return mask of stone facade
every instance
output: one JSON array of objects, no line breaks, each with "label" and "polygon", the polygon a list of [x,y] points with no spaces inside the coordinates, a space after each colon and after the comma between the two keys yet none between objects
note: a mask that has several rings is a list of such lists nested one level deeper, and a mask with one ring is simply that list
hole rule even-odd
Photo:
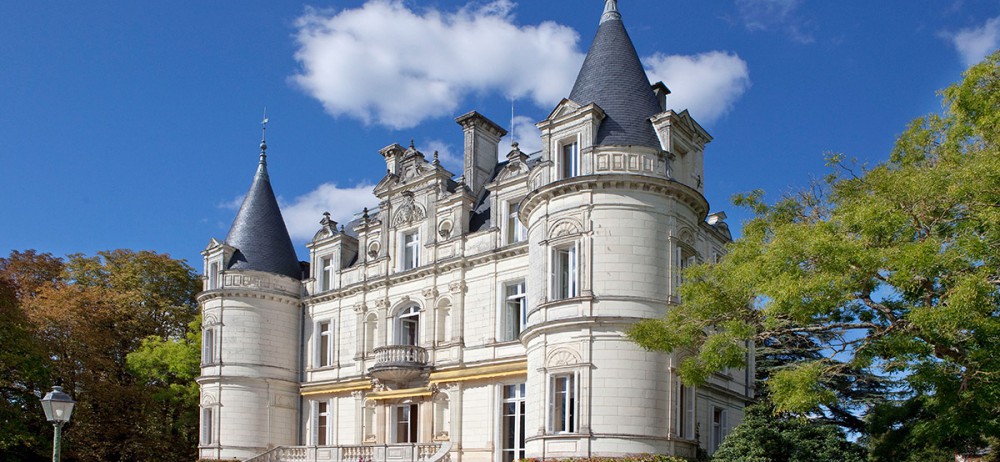
[{"label": "stone facade", "polygon": [[[464,171],[458,177],[410,146],[391,145],[381,150],[388,175],[374,188],[381,205],[342,227],[326,216],[309,247],[308,269],[301,279],[231,265],[241,250],[214,239],[205,252],[206,289],[200,296],[204,317],[201,457],[208,459],[246,459],[276,447],[299,446],[318,461],[357,456],[365,445],[384,448],[384,457],[413,443],[446,443],[451,460],[469,462],[658,453],[694,457],[699,446],[710,452],[742,418],[744,404],[752,397],[752,366],[715,375],[703,386],[688,388],[680,383],[676,368],[684,353],[647,352],[629,341],[624,332],[639,319],[662,317],[677,302],[682,267],[720,258],[730,237],[723,214],[711,214],[703,193],[703,152],[711,137],[687,113],[665,110],[666,86],[644,84],[659,101],[661,112],[648,119],[659,147],[596,143],[599,128],[612,118],[597,102],[564,100],[539,126],[544,150],[529,155],[516,148],[498,162],[498,144],[506,130],[474,111],[457,119],[464,137]],[[620,21],[615,3],[609,0],[603,21]]]}]

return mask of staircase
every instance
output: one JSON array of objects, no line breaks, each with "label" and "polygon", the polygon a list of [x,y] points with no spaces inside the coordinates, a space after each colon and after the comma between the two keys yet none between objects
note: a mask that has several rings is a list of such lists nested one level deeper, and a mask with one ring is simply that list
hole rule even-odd
[{"label": "staircase", "polygon": [[425,443],[382,445],[334,446],[321,447],[311,446],[280,446],[246,460],[243,462],[448,462],[452,443],[447,441],[442,443]]}]

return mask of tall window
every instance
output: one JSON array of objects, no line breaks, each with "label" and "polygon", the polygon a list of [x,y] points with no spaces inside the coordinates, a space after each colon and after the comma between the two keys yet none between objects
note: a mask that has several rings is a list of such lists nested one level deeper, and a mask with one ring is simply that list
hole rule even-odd
[{"label": "tall window", "polygon": [[329,403],[326,401],[321,401],[317,403],[316,424],[316,446],[327,446],[329,442],[329,424],[330,416]]},{"label": "tall window", "polygon": [[680,296],[679,289],[680,285],[684,283],[685,279],[683,272],[688,268],[695,265],[697,262],[697,258],[695,253],[687,247],[678,245],[676,248],[675,257],[675,283],[674,292],[678,297]]},{"label": "tall window", "polygon": [[507,221],[506,225],[507,239],[506,244],[512,244],[523,241],[527,239],[527,230],[518,218],[520,202],[516,201],[507,202]]},{"label": "tall window", "polygon": [[219,262],[214,262],[210,264],[209,272],[208,285],[208,290],[219,289]]},{"label": "tall window", "polygon": [[507,385],[503,387],[504,391],[503,400],[502,458],[503,462],[512,462],[525,458],[525,383],[513,385]]},{"label": "tall window", "polygon": [[725,433],[727,424],[727,415],[726,410],[718,407],[713,407],[712,436],[711,446],[713,452],[719,449],[726,435]]},{"label": "tall window", "polygon": [[678,386],[677,413],[677,419],[678,425],[677,430],[679,438],[694,439],[694,421],[695,415],[694,408],[695,404],[694,395],[694,390],[682,384]]},{"label": "tall window", "polygon": [[526,323],[526,302],[525,281],[520,281],[515,283],[507,284],[504,290],[504,299],[502,313],[502,341],[508,341],[517,340]]},{"label": "tall window", "polygon": [[333,361],[333,345],[334,347],[332,326],[330,321],[325,321],[317,323],[316,363],[317,367],[327,367],[332,365]]},{"label": "tall window", "polygon": [[553,257],[553,300],[559,300],[575,297],[579,295],[578,267],[578,247],[574,244],[567,246],[559,247],[554,250]]},{"label": "tall window", "polygon": [[213,328],[208,328],[203,331],[203,336],[202,364],[208,365],[215,364],[215,337]]},{"label": "tall window", "polygon": [[579,175],[579,148],[578,143],[574,142],[562,146],[561,153],[561,178],[571,178]]},{"label": "tall window", "polygon": [[398,320],[398,331],[397,340],[399,345],[408,345],[417,346],[419,339],[419,321],[420,309],[416,306],[411,306],[400,313]]},{"label": "tall window", "polygon": [[560,374],[552,376],[550,381],[549,412],[549,425],[551,433],[568,433],[576,431],[576,397],[575,374]]},{"label": "tall window", "polygon": [[402,265],[403,270],[413,269],[419,266],[420,248],[420,240],[419,231],[414,231],[403,234]]},{"label": "tall window", "polygon": [[330,290],[332,286],[331,282],[333,277],[334,268],[333,267],[333,258],[330,256],[325,256],[320,259],[321,272],[320,275],[320,290],[324,292]]},{"label": "tall window", "polygon": [[207,408],[203,408],[201,414],[201,445],[212,445],[214,441],[213,437],[214,433],[213,422],[213,409],[209,407]]},{"label": "tall window", "polygon": [[394,431],[394,443],[417,443],[417,423],[418,413],[416,404],[403,404],[395,407],[394,418],[395,422]]}]

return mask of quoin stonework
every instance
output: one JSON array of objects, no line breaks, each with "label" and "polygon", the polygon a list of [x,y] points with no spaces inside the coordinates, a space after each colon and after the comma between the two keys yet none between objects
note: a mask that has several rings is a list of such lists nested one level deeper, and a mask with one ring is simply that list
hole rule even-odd
[{"label": "quoin stonework", "polygon": [[309,262],[299,262],[271,188],[264,143],[253,184],[225,241],[212,240],[204,252],[205,290],[199,296],[203,317],[199,456],[207,460],[302,461],[503,461],[654,453],[693,457],[699,447],[711,453],[742,418],[744,405],[752,395],[752,367],[715,374],[703,386],[687,387],[680,382],[676,369],[684,353],[646,352],[624,336],[636,320],[661,317],[677,302],[682,269],[694,263],[716,261],[731,238],[722,213],[712,214],[703,193],[703,151],[712,138],[688,113],[666,110],[667,86],[649,83],[614,0],[607,0],[597,33],[573,89],[538,126],[543,134],[541,152],[497,152],[506,130],[475,111],[457,118],[464,139],[464,170],[452,173],[412,146],[390,145],[380,151],[388,173],[373,190],[381,205],[342,225],[325,216],[308,248]]}]

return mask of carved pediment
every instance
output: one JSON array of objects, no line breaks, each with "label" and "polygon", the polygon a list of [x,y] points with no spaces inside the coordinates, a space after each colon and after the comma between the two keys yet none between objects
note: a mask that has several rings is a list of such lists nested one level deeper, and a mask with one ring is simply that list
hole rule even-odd
[{"label": "carved pediment", "polygon": [[394,216],[391,223],[393,227],[410,224],[422,220],[426,218],[426,210],[420,204],[416,203],[414,195],[409,192],[403,193],[403,199]]}]

